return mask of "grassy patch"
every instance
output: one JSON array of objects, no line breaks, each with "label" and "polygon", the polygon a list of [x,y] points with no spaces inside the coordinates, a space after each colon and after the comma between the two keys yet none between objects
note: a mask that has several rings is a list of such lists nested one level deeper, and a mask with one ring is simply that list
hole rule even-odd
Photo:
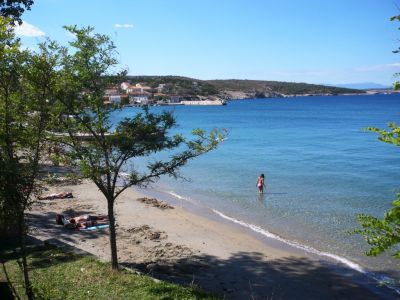
[{"label": "grassy patch", "polygon": [[[156,299],[221,299],[216,296],[208,294],[195,288],[185,287],[164,282],[156,282],[147,276],[133,274],[127,271],[112,271],[109,263],[103,263],[91,257],[65,253],[57,249],[49,247],[32,247],[29,256],[30,275],[35,295],[39,299]],[[21,271],[15,256],[12,251],[3,251],[1,255],[0,284],[0,292],[4,295],[14,290],[24,300],[24,294]]]}]

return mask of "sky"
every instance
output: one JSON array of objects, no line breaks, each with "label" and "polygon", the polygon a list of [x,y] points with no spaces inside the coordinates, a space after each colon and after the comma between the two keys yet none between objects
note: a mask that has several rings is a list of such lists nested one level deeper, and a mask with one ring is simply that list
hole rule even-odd
[{"label": "sky", "polygon": [[117,0],[109,1],[87,0],[35,0],[31,9],[23,14],[23,25],[15,30],[25,46],[34,49],[46,36],[65,45],[72,37],[63,29],[63,25],[93,26],[96,32],[109,35],[116,44],[120,63],[127,68],[130,75],[180,75],[204,80],[211,79],[248,79],[331,84],[370,82],[389,85],[396,80],[392,75],[400,70],[400,54],[393,53],[400,45],[400,22],[390,21],[390,17],[400,13],[400,0],[165,0]]}]

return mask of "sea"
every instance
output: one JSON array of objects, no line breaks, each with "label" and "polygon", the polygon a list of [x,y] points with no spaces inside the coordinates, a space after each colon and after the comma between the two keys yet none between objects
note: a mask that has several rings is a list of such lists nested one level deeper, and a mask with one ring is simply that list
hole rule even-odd
[{"label": "sea", "polygon": [[[209,131],[214,128],[227,129],[228,135],[217,149],[193,160],[181,169],[180,175],[186,179],[162,178],[146,189],[150,193],[162,195],[183,206],[197,207],[203,211],[207,211],[216,218],[242,226],[262,237],[278,240],[291,246],[346,266],[399,290],[400,262],[391,256],[396,248],[376,257],[369,257],[364,254],[369,248],[363,237],[349,233],[359,226],[355,218],[359,214],[367,214],[382,218],[400,190],[400,150],[398,146],[384,143],[378,140],[378,134],[366,130],[367,126],[387,129],[390,122],[400,122],[400,94],[383,95],[322,96],[233,100],[225,106],[194,106],[150,107],[152,112],[172,111],[178,124],[170,134],[181,133],[189,139],[194,128],[201,128]],[[123,118],[133,116],[141,110],[132,106],[113,113],[112,118],[114,125]],[[153,159],[166,159],[171,153],[162,153],[156,157],[132,161],[130,165],[142,168]],[[265,174],[266,189],[264,195],[259,194],[256,185],[257,178],[261,173]]]}]

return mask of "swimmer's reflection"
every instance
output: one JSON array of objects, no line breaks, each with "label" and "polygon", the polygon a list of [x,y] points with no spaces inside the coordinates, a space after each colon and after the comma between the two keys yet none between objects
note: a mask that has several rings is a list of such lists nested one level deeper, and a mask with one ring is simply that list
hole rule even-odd
[{"label": "swimmer's reflection", "polygon": [[259,193],[257,197],[258,201],[265,207],[267,206],[267,195],[271,196],[272,195],[287,195],[287,193]]},{"label": "swimmer's reflection", "polygon": [[266,205],[266,194],[264,193],[259,193],[257,197],[259,202],[265,207]]}]

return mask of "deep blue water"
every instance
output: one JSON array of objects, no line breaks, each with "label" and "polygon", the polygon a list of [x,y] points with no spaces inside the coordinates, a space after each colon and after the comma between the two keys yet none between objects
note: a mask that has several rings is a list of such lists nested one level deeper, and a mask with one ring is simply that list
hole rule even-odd
[{"label": "deep blue water", "polygon": [[[216,127],[229,129],[229,136],[218,149],[191,162],[182,171],[183,175],[190,178],[191,182],[164,178],[152,188],[162,190],[220,212],[229,217],[254,225],[292,241],[326,252],[342,256],[370,270],[390,272],[399,268],[400,264],[388,255],[372,258],[364,255],[367,246],[360,236],[348,235],[347,231],[356,227],[355,215],[359,213],[366,213],[381,217],[399,190],[400,154],[398,147],[377,141],[377,134],[364,131],[367,126],[386,128],[389,121],[400,122],[400,95],[375,95],[364,96],[301,97],[295,98],[246,100],[230,101],[227,106],[205,107],[197,106],[161,107],[151,108],[157,111],[165,109],[173,110],[179,125],[174,131],[189,135],[192,129],[199,127],[209,130]],[[266,195],[259,196],[256,186],[256,180],[260,173],[266,174]],[[126,108],[114,116],[114,122],[125,116],[133,116],[137,108]]]}]

